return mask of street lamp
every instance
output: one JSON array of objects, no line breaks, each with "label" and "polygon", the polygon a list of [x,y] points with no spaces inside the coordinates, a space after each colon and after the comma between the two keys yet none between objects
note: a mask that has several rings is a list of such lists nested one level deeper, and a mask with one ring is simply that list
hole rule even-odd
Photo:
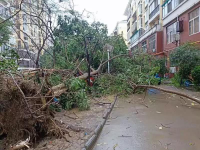
[{"label": "street lamp", "polygon": [[92,37],[91,36],[87,36],[85,39],[85,46],[86,54],[88,65],[88,79],[87,80],[89,86],[90,84],[90,59],[88,50],[87,46],[87,42],[90,43],[92,39]]},{"label": "street lamp", "polygon": [[108,56],[108,74],[110,74],[110,60],[109,62],[110,58],[110,52],[113,51],[114,47],[109,44],[107,44],[103,47],[107,50]]}]

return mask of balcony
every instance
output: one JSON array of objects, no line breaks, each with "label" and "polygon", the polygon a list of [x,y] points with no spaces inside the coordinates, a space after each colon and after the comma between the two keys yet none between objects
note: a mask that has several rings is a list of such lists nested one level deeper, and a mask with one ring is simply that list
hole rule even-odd
[{"label": "balcony", "polygon": [[162,31],[162,27],[161,25],[158,25],[154,26],[154,27],[150,29],[145,31],[145,30],[141,28],[141,29],[138,30],[131,38],[131,47],[133,47],[137,45],[137,44],[145,39],[151,35],[157,32]]},{"label": "balcony", "polygon": [[150,20],[155,14],[156,16],[157,12],[159,12],[160,8],[159,10],[160,6],[159,4],[150,14],[149,17]]},{"label": "balcony", "polygon": [[132,25],[131,32],[134,33],[136,32],[137,28],[137,22],[135,21]]}]

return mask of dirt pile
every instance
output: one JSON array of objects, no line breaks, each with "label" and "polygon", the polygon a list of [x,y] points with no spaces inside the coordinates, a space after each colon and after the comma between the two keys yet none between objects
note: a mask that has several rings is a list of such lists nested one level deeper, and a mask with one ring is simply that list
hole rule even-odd
[{"label": "dirt pile", "polygon": [[[16,145],[18,141],[23,141],[28,139],[28,145],[32,145],[42,138],[48,135],[52,135],[61,136],[64,134],[60,129],[55,123],[53,119],[54,113],[46,106],[52,101],[53,97],[52,95],[48,95],[47,97],[43,98],[43,91],[48,91],[48,89],[45,90],[45,86],[41,90],[39,85],[33,81],[29,80],[26,81],[20,78],[14,78],[12,75],[11,77],[5,76],[0,76],[0,140],[4,141],[0,141],[0,149],[4,149],[8,148],[10,149],[13,145],[13,149],[17,149]],[[26,143],[25,146],[26,148]]]}]

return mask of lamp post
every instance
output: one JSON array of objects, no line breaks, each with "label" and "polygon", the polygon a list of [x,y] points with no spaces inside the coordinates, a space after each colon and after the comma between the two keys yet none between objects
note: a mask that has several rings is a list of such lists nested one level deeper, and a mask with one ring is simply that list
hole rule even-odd
[{"label": "lamp post", "polygon": [[87,36],[85,39],[85,46],[86,56],[88,64],[88,78],[87,81],[89,86],[90,84],[90,59],[88,50],[87,46],[87,42],[89,42],[90,43],[92,39],[92,37],[91,36]]},{"label": "lamp post", "polygon": [[113,46],[109,44],[105,44],[104,49],[107,50],[108,58],[108,72],[110,75],[110,60],[109,62],[110,58],[110,52],[113,51],[114,47]]},{"label": "lamp post", "polygon": [[110,51],[111,50],[107,49],[108,55],[108,74],[110,74],[110,60],[109,62],[110,56]]}]

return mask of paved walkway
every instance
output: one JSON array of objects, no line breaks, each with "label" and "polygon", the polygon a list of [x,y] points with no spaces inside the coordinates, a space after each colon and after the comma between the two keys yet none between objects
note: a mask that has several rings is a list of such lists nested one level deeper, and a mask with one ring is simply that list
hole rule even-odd
[{"label": "paved walkway", "polygon": [[156,95],[154,90],[153,94],[151,91],[147,96],[143,102],[144,95],[135,95],[131,97],[123,99],[119,99],[116,104],[111,114],[111,115],[103,129],[103,130],[93,150],[166,150],[164,149],[173,150],[200,150],[200,107],[192,102],[174,95],[170,94],[160,93]]}]

